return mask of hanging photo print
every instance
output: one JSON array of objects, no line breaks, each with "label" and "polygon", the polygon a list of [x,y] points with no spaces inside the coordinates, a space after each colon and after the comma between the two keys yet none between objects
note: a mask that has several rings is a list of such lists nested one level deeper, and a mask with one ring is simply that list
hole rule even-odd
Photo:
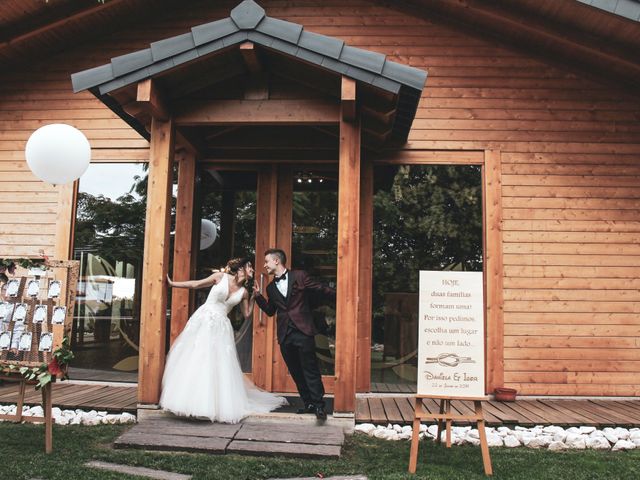
[{"label": "hanging photo print", "polygon": [[47,332],[41,334],[39,344],[38,350],[42,352],[51,352],[53,341],[53,337],[52,333]]},{"label": "hanging photo print", "polygon": [[20,337],[18,349],[20,351],[30,351],[31,349],[32,337],[32,333],[30,332],[24,332]]},{"label": "hanging photo print", "polygon": [[38,296],[40,285],[40,284],[39,280],[35,279],[29,281],[27,287],[27,295],[34,298]]},{"label": "hanging photo print", "polygon": [[16,322],[24,322],[25,319],[27,314],[27,305],[23,303],[18,303],[20,304],[16,304],[14,309],[13,320]]},{"label": "hanging photo print", "polygon": [[20,283],[21,282],[17,279],[12,279],[7,282],[6,287],[6,294],[10,297],[17,297]]},{"label": "hanging photo print", "polygon": [[14,304],[10,303],[4,303],[4,305],[2,309],[2,320],[7,323],[11,321],[12,316],[14,307]]},{"label": "hanging photo print", "polygon": [[54,280],[50,282],[48,292],[48,298],[54,298],[59,297],[61,290],[61,281],[58,280]]},{"label": "hanging photo print", "polygon": [[11,332],[7,331],[0,333],[0,351],[5,351],[9,349],[11,344]]},{"label": "hanging photo print", "polygon": [[35,308],[33,319],[33,323],[41,323],[46,321],[47,315],[47,305],[37,305]]},{"label": "hanging photo print", "polygon": [[64,306],[57,306],[59,307],[54,307],[53,312],[52,320],[52,324],[63,324],[64,322],[65,317],[66,313],[66,307]]}]

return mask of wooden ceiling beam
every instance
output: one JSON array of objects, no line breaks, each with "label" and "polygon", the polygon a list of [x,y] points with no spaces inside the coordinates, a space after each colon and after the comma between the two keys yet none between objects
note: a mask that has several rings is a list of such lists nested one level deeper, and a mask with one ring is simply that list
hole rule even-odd
[{"label": "wooden ceiling beam", "polygon": [[[449,23],[462,25],[475,31],[482,35],[512,42],[516,46],[538,54],[553,55],[566,66],[582,71],[591,78],[596,77],[609,83],[624,84],[637,90],[637,86],[640,82],[640,65],[633,57],[633,53],[623,52],[609,48],[604,38],[590,40],[583,32],[566,25],[554,24],[553,20],[535,15],[535,12],[521,12],[506,7],[504,2],[498,6],[494,3],[482,0],[411,0],[406,3],[413,6],[414,14],[421,16],[427,11]],[[593,73],[594,67],[598,73]]]},{"label": "wooden ceiling beam", "polygon": [[75,13],[69,14],[52,22],[14,36],[0,43],[0,50],[32,38],[52,31],[60,27],[83,20],[88,16],[95,14],[107,9],[112,9],[120,4],[128,2],[130,0],[111,0],[104,3],[97,2]]},{"label": "wooden ceiling beam", "polygon": [[308,99],[304,100],[229,100],[193,101],[179,102],[175,104],[175,117],[176,125],[183,126],[216,125],[274,125],[335,124],[339,122],[339,104],[335,102],[321,99]]}]

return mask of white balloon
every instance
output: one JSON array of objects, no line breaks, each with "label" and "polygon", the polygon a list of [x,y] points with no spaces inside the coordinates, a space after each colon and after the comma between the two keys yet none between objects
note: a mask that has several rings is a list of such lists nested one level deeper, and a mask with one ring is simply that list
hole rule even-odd
[{"label": "white balloon", "polygon": [[210,247],[215,241],[217,237],[217,228],[215,224],[211,221],[207,219],[202,219],[201,222],[200,245],[200,250],[204,250]]},{"label": "white balloon", "polygon": [[85,172],[89,165],[91,157],[91,148],[89,142],[83,133],[74,127],[64,124],[50,124],[37,129],[28,139],[25,150],[26,161],[33,174],[43,181],[54,184],[64,184],[76,180]]}]

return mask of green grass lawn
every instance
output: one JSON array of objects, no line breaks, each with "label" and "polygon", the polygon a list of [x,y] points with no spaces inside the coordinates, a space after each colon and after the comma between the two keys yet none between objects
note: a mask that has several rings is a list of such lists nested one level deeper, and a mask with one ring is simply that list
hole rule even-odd
[{"label": "green grass lawn", "polygon": [[[111,443],[127,426],[54,426],[54,453],[48,456],[43,452],[44,431],[41,425],[0,423],[0,479],[16,480],[37,478],[45,480],[102,479],[125,480],[128,476],[85,468],[83,464],[90,460],[99,460],[191,474],[197,479],[228,479],[239,480],[295,477],[300,476],[365,474],[371,479],[477,479],[484,478],[480,451],[479,447],[457,446],[447,449],[430,441],[421,443],[417,474],[413,476],[407,473],[409,442],[390,442],[359,435],[348,437],[341,459],[326,461],[269,457],[146,452],[133,450],[112,450]],[[553,452],[520,448],[492,448],[491,452],[495,479],[607,479],[640,479],[640,450],[625,452],[607,452],[587,451]]]}]

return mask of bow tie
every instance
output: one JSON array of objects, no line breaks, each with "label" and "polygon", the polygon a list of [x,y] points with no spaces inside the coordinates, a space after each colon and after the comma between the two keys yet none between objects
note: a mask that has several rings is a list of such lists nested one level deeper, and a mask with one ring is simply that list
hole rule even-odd
[{"label": "bow tie", "polygon": [[285,280],[287,275],[287,273],[285,273],[280,276],[275,278],[274,280],[276,283],[282,280]]}]

